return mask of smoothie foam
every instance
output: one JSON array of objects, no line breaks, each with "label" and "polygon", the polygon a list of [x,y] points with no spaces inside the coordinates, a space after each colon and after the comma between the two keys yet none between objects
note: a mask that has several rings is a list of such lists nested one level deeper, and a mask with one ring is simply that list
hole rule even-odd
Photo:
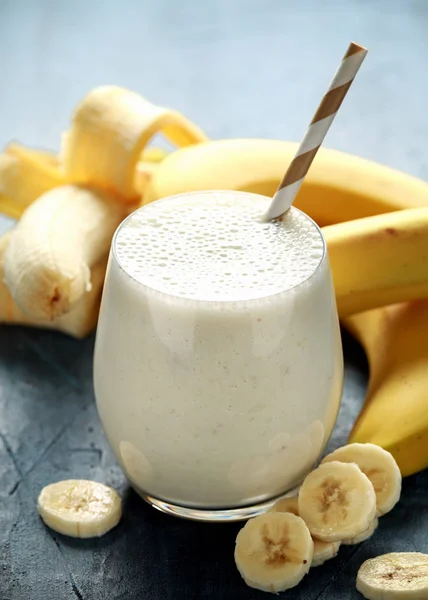
[{"label": "smoothie foam", "polygon": [[192,299],[233,301],[257,298],[277,293],[295,286],[310,277],[321,261],[324,249],[322,237],[314,223],[298,211],[292,210],[286,214],[282,223],[262,222],[261,218],[266,210],[268,199],[260,196],[242,199],[233,194],[218,194],[211,192],[196,196],[186,196],[149,205],[129,218],[116,236],[115,247],[119,263],[128,274],[143,284],[165,293]]}]

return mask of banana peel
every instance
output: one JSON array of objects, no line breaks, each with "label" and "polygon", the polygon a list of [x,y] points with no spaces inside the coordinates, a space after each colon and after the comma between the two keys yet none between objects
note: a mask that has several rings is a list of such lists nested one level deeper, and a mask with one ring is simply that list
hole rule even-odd
[{"label": "banana peel", "polygon": [[18,219],[29,205],[44,193],[64,183],[64,179],[54,154],[48,152],[34,150],[16,143],[8,145],[6,149],[0,156],[0,212],[14,219]]},{"label": "banana peel", "polygon": [[162,132],[168,141],[180,147],[198,143],[207,139],[204,132],[178,112],[154,105],[137,93],[115,86],[101,86],[89,92],[74,112],[70,129],[62,137],[61,159],[66,179],[73,183],[91,186],[106,190],[116,195],[117,199],[122,202],[134,203],[140,198],[140,191],[135,185],[135,173],[137,165],[144,150],[153,136]]}]

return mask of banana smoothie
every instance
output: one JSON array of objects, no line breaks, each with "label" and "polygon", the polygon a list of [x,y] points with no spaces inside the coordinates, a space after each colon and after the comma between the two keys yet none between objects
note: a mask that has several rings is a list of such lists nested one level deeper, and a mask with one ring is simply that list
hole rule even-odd
[{"label": "banana smoothie", "polygon": [[158,507],[180,513],[180,507],[210,510],[255,506],[281,495],[299,483],[318,459],[334,426],[342,392],[343,364],[337,313],[328,259],[322,234],[313,221],[293,207],[280,222],[262,222],[270,199],[252,193],[207,191],[180,195],[157,201],[136,211],[121,224],[113,240],[98,326],[94,365],[94,380],[98,411],[109,442],[131,484],[144,497]]}]

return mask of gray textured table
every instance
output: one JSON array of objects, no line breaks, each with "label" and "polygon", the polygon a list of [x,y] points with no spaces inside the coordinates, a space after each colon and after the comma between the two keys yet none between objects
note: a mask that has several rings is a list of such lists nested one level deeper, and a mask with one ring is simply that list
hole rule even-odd
[{"label": "gray textured table", "polygon": [[[119,2],[96,0],[0,0],[0,144],[15,139],[40,147],[58,148],[60,135],[76,102],[93,86],[107,82],[135,89],[155,102],[177,108],[199,123],[211,137],[257,136],[299,139],[345,47],[352,38],[368,46],[371,52],[328,138],[328,145],[374,159],[422,177],[428,177],[425,67],[428,62],[428,2],[424,0],[287,1],[283,0],[140,0]],[[253,600],[267,596],[246,587],[235,569],[232,556],[235,536],[240,525],[202,525],[169,518],[146,506],[127,486],[101,431],[94,404],[91,378],[93,338],[80,342],[52,333],[14,327],[0,327],[0,600],[200,600]],[[283,596],[299,600],[358,599],[353,583],[359,564],[368,557],[390,550],[428,550],[428,474],[423,473],[405,481],[402,500],[393,513],[383,518],[376,536],[362,545],[342,548],[338,557],[310,574],[298,588]],[[82,542],[54,534],[41,524],[34,509],[38,492],[45,483],[69,477],[92,478],[114,485],[124,496],[124,519],[118,528],[100,540]],[[364,353],[345,335],[346,381],[343,405],[331,445],[343,442],[361,404],[367,379]],[[4,219],[0,221],[0,233],[12,224]]]}]

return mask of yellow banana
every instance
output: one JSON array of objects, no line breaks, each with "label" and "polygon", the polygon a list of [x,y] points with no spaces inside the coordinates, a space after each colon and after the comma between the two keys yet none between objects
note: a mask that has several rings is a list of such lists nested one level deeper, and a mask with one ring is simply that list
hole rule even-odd
[{"label": "yellow banana", "polygon": [[340,318],[389,304],[428,297],[428,207],[424,208],[404,210],[347,222],[322,228],[326,239],[333,275],[337,303]]},{"label": "yellow banana", "polygon": [[180,147],[207,140],[203,132],[184,117],[180,113],[153,105],[138,94],[116,86],[104,86],[93,89],[81,102],[74,113],[70,130],[63,135],[61,157],[66,178],[70,182],[94,186],[105,189],[113,193],[123,202],[135,202],[140,198],[135,176],[137,164],[145,147],[156,133],[162,132],[169,141]]},{"label": "yellow banana", "polygon": [[94,266],[91,271],[91,290],[81,298],[70,312],[52,321],[34,320],[20,310],[14,301],[4,281],[4,257],[10,234],[8,233],[0,238],[0,324],[23,325],[33,327],[54,329],[78,338],[83,338],[93,331],[97,322],[102,290],[104,282],[107,258],[105,257]]},{"label": "yellow banana", "polygon": [[391,306],[357,315],[346,320],[346,326],[365,348],[370,367],[370,383],[363,408],[348,439],[352,442],[371,442],[379,445],[391,452],[398,464],[404,477],[428,467],[428,300]]},{"label": "yellow banana", "polygon": [[[308,214],[320,225],[327,225],[407,208],[417,208],[428,204],[428,183],[406,174],[355,156],[321,147],[306,177],[294,205]],[[252,139],[232,139],[206,142],[175,151],[163,160],[154,174],[142,202],[147,203],[160,198],[182,192],[205,189],[218,189],[241,190],[272,196],[275,192],[287,166],[291,161],[297,149],[297,143],[274,140]]]},{"label": "yellow banana", "polygon": [[[297,143],[272,140],[229,140],[207,141],[203,133],[178,113],[155,107],[134,93],[114,86],[94,89],[77,108],[70,130],[65,134],[60,162],[56,156],[11,144],[0,158],[0,211],[16,218],[40,195],[67,182],[87,183],[107,190],[122,202],[129,203],[128,212],[139,197],[144,203],[176,193],[208,188],[245,190],[272,196],[297,148]],[[388,303],[427,296],[427,260],[428,218],[426,210],[408,210],[394,215],[372,216],[404,209],[416,209],[428,205],[428,184],[411,176],[348,154],[321,148],[294,204],[322,225],[358,220],[324,229],[330,255],[340,317]],[[52,195],[49,217],[45,194],[26,215],[11,237],[6,277],[15,297],[31,317],[20,310],[3,282],[2,261],[7,238],[0,239],[0,321],[55,328],[81,338],[95,326],[105,268],[105,257],[113,230],[126,213],[110,213],[103,202],[92,201],[101,194],[87,191],[91,195],[85,213],[82,202],[54,202]],[[364,408],[351,434],[350,441],[371,441],[393,452],[404,476],[428,466],[428,423],[425,406],[428,365],[428,300],[372,310],[342,320],[364,345],[370,362],[370,384]],[[165,157],[163,151],[147,147],[150,137],[160,131],[181,148]],[[89,249],[84,232],[87,224],[98,230]],[[53,240],[52,248],[47,248],[47,239]]]},{"label": "yellow banana", "polygon": [[27,206],[43,193],[64,183],[63,177],[59,169],[55,155],[50,153],[29,149],[17,144],[10,144],[0,156],[0,212],[12,218],[19,218]]},{"label": "yellow banana", "polygon": [[126,214],[125,207],[111,199],[106,192],[99,192],[79,186],[66,185],[54,189],[40,196],[25,212],[21,219],[11,233],[5,254],[4,269],[4,278],[14,300],[20,309],[33,319],[52,320],[70,311],[91,288],[90,269],[95,265],[108,253],[113,233]]}]

